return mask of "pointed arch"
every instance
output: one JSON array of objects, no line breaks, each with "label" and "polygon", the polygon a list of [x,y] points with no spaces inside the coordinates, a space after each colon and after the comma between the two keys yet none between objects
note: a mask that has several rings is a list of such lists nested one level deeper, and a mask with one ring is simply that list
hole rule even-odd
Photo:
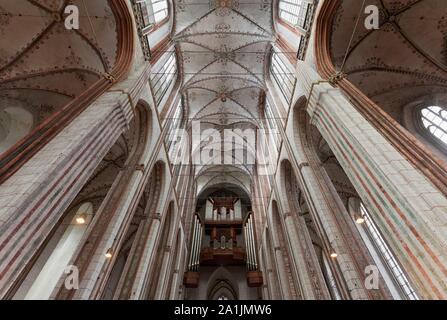
[{"label": "pointed arch", "polygon": [[239,291],[236,279],[232,275],[225,267],[218,267],[211,276],[208,282],[207,297],[208,300],[239,300]]},{"label": "pointed arch", "polygon": [[[109,76],[97,76],[85,75],[89,80],[88,89],[79,94],[73,99],[59,101],[58,105],[58,110],[45,117],[45,121],[35,124],[30,132],[27,132],[25,136],[19,140],[11,147],[7,151],[0,155],[0,183],[4,182],[10,177],[34,155],[40,150],[53,138],[59,133],[74,119],[89,106],[91,102],[103,93],[113,85],[115,81],[122,79],[126,74],[131,64],[133,57],[134,46],[133,27],[133,20],[125,0],[117,0],[115,1],[106,1],[113,13],[113,19],[116,24],[117,38],[116,49],[111,51],[116,52],[114,64],[109,69],[104,71]],[[27,50],[31,50],[40,40],[45,35],[41,34],[31,42],[33,46],[27,46]],[[16,62],[21,60],[17,58],[10,61],[7,68],[14,68]],[[44,76],[42,78],[42,86],[47,86],[47,81]],[[45,32],[49,31],[53,28],[48,28]],[[41,46],[41,50],[45,50],[44,46]],[[101,52],[97,50],[94,54]],[[50,24],[53,27],[55,23]],[[57,83],[65,83],[60,81]],[[22,55],[26,56],[24,52]]]}]

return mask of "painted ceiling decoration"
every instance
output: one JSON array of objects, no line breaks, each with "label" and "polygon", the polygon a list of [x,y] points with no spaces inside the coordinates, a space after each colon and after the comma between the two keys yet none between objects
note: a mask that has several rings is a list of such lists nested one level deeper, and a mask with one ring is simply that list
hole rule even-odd
[{"label": "painted ceiling decoration", "polygon": [[[368,0],[365,5],[377,5],[380,11],[381,21],[380,30],[368,30],[362,26],[357,29],[352,44],[349,48],[345,67],[343,72],[347,74],[350,81],[358,87],[397,121],[402,121],[402,108],[411,102],[445,92],[447,85],[447,53],[446,49],[447,33],[447,14],[444,0]],[[333,62],[337,69],[341,67],[356,21],[356,17],[362,3],[356,0],[343,0],[340,4],[334,19],[331,38],[331,53]]]},{"label": "painted ceiling decoration", "polygon": [[[64,0],[5,0],[0,3],[0,38],[9,46],[3,46],[0,52],[0,99],[10,103],[19,104],[34,116],[34,127],[50,114],[67,104],[112,70],[116,62],[118,52],[118,40],[117,27],[114,15],[108,1],[104,0],[87,1],[77,0],[68,1]],[[64,25],[63,14],[64,8],[69,4],[75,4],[80,9],[80,30],[67,30]],[[86,9],[91,18],[87,17]]]},{"label": "painted ceiling decoration", "polygon": [[261,92],[265,87],[264,68],[268,49],[274,37],[270,0],[254,1],[249,0],[217,1],[205,1],[198,3],[192,0],[175,1],[175,25],[173,33],[173,38],[180,50],[183,79],[182,93],[186,96],[189,104],[189,119],[195,119],[214,124],[218,126],[244,122],[255,123],[259,116],[259,99]]},{"label": "painted ceiling decoration", "polygon": [[[260,110],[260,103],[266,88],[265,82],[266,64],[271,44],[275,39],[272,16],[272,0],[212,0],[208,1],[180,0],[175,2],[175,20],[172,37],[180,52],[180,62],[183,79],[182,92],[187,102],[190,121],[200,121],[201,130],[213,128],[221,132],[226,129],[236,129],[259,128]],[[239,186],[249,194],[251,177],[253,173],[253,166],[237,164],[233,165],[224,164],[206,163],[196,167],[196,174],[199,187],[198,192],[214,186]],[[223,145],[225,149],[241,150],[240,146]],[[257,151],[251,150],[253,155]]]}]

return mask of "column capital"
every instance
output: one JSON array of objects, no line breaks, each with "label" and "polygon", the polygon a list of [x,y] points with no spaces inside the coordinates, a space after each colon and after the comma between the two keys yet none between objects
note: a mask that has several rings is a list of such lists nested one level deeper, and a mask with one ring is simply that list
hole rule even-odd
[{"label": "column capital", "polygon": [[293,212],[289,211],[287,212],[285,212],[284,215],[287,219],[287,217],[292,217],[293,216]]},{"label": "column capital", "polygon": [[151,216],[152,219],[161,221],[161,214],[157,212],[158,213],[153,213]]},{"label": "column capital", "polygon": [[304,167],[308,167],[310,166],[308,162],[302,162],[298,164],[298,169],[301,171]]}]

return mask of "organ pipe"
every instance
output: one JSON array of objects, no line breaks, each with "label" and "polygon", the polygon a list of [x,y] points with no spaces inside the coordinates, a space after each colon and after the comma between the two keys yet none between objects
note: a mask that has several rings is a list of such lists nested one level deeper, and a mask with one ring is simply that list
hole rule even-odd
[{"label": "organ pipe", "polygon": [[206,210],[205,216],[205,220],[212,220],[213,218],[213,204],[209,199],[207,200],[206,201],[206,206],[205,210]]},{"label": "organ pipe", "polygon": [[252,256],[250,240],[250,236],[248,230],[249,221],[248,219],[244,227],[244,234],[246,242],[247,261],[248,269],[251,270],[252,270]]},{"label": "organ pipe", "polygon": [[198,270],[200,262],[200,255],[202,243],[202,226],[199,220],[198,227],[198,231],[199,229],[198,236],[198,240],[197,255],[196,266],[197,270]]},{"label": "organ pipe", "polygon": [[252,223],[251,215],[248,220],[248,229],[247,229],[249,241],[251,256],[251,270],[253,270],[255,269],[254,256],[253,243],[253,239],[251,235],[251,229]]},{"label": "organ pipe", "polygon": [[251,240],[253,256],[252,255],[253,261],[253,262],[255,270],[257,269],[257,265],[256,250],[255,244],[254,229],[254,223],[252,218],[250,216],[250,224]]},{"label": "organ pipe", "polygon": [[247,264],[249,270],[250,268],[250,259],[248,245],[248,241],[246,229],[246,225],[244,225],[243,232],[244,230],[244,235],[245,243],[247,258]]},{"label": "organ pipe", "polygon": [[197,271],[197,262],[199,254],[199,250],[198,246],[199,240],[199,235],[200,237],[199,231],[200,223],[197,217],[198,216],[195,216],[196,222],[196,227],[195,232],[196,234],[194,242],[194,254],[193,267],[194,271]]},{"label": "organ pipe", "polygon": [[192,230],[193,228],[192,241],[191,250],[189,260],[189,269],[192,270],[194,262],[194,252],[195,248],[196,230],[196,224],[197,222],[196,217],[194,217],[193,224]]},{"label": "organ pipe", "polygon": [[247,247],[247,251],[249,255],[248,256],[248,264],[249,270],[252,270],[252,258],[251,247],[250,240],[251,242],[249,231],[248,232],[249,224],[249,219],[247,219],[246,226],[246,231]]},{"label": "organ pipe", "polygon": [[193,227],[193,231],[192,242],[190,259],[189,264],[189,269],[192,271],[197,271],[200,263],[200,253],[202,238],[202,227],[200,221],[200,219],[196,215],[194,219]]},{"label": "organ pipe", "polygon": [[196,251],[197,233],[197,219],[195,216],[194,225],[194,235],[192,249],[192,270],[195,270]]},{"label": "organ pipe", "polygon": [[235,217],[236,220],[241,220],[242,218],[241,207],[241,203],[239,199],[238,199],[234,205],[234,209]]},{"label": "organ pipe", "polygon": [[246,240],[247,262],[248,268],[250,271],[255,270],[257,270],[257,264],[256,251],[254,233],[254,225],[253,220],[251,216],[249,216],[244,227],[244,235]]}]

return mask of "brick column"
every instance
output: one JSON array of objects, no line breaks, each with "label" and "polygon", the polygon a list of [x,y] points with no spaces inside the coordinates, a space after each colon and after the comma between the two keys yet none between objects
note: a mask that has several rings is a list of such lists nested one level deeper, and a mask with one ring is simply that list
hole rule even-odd
[{"label": "brick column", "polygon": [[272,300],[277,300],[281,299],[281,294],[279,288],[279,283],[277,273],[275,277],[276,270],[274,268],[272,258],[273,252],[271,252],[271,246],[267,245],[267,241],[271,241],[270,240],[267,233],[264,233],[264,236],[262,237],[263,245],[262,245],[265,255],[265,267],[266,265],[265,274],[267,284],[270,289],[270,295],[268,298]]},{"label": "brick column", "polygon": [[147,289],[148,283],[148,279],[150,279],[150,271],[154,269],[150,267],[154,264],[155,255],[156,251],[155,249],[157,237],[160,230],[160,219],[153,219],[150,228],[148,235],[144,240],[142,253],[143,255],[137,268],[136,273],[134,280],[131,285],[131,294],[130,299],[139,300],[146,299]]},{"label": "brick column", "polygon": [[[327,83],[321,83],[313,87],[308,110],[312,122],[326,140],[378,226],[389,245],[403,267],[420,297],[428,299],[447,299],[447,199],[429,180],[422,172],[413,167],[407,159],[359,113],[338,88],[333,87]],[[313,69],[303,63],[297,69],[301,94],[309,96],[313,82],[318,81],[318,76]]]},{"label": "brick column", "polygon": [[87,181],[94,170],[118,138],[127,128],[133,113],[128,97],[118,92],[107,92],[93,103],[48,144],[44,147],[8,180],[0,186],[0,297],[6,297],[14,282],[21,274],[25,267],[32,258],[82,187]]},{"label": "brick column", "polygon": [[281,243],[279,238],[277,232],[282,232],[274,227],[273,221],[271,221],[272,228],[271,231],[271,239],[267,239],[267,241],[271,241],[271,245],[273,250],[273,258],[276,265],[279,280],[280,284],[279,288],[282,295],[282,299],[287,300],[292,299],[292,294],[290,284],[289,272],[287,270],[284,257],[284,254],[281,247]]},{"label": "brick column", "polygon": [[[362,242],[353,222],[325,171],[311,145],[310,136],[307,129],[308,125],[304,110],[305,103],[299,103],[290,113],[286,130],[282,133],[285,137],[283,145],[290,161],[303,194],[311,216],[320,237],[323,241],[324,252],[328,257],[331,250],[335,250],[338,255],[336,259],[327,258],[331,263],[341,295],[345,299],[386,299],[390,297],[389,291],[385,285],[381,285],[379,290],[368,290],[364,289],[365,268],[375,262]],[[306,96],[301,84],[303,75],[298,74],[298,83],[297,87],[298,97]],[[310,92],[310,84],[307,91]],[[380,283],[384,284],[382,278]],[[303,102],[303,98],[298,101]]]},{"label": "brick column", "polygon": [[286,230],[291,244],[291,248],[292,256],[299,279],[300,290],[304,300],[329,299],[330,297],[313,248],[312,242],[301,217],[296,217],[290,213],[286,214],[285,221]]},{"label": "brick column", "polygon": [[301,166],[300,175],[305,186],[303,190],[311,214],[314,218],[317,228],[320,228],[320,234],[324,235],[326,246],[325,250],[328,255],[331,247],[339,256],[333,260],[333,264],[338,267],[338,272],[345,287],[348,292],[348,298],[355,299],[368,299],[372,298],[364,288],[363,282],[364,278],[363,272],[365,264],[360,262],[361,254],[359,250],[355,250],[356,245],[352,242],[352,238],[349,229],[338,221],[339,217],[347,213],[339,206],[333,205],[337,202],[328,189],[326,185],[322,183],[324,180],[321,172],[321,168],[316,168],[312,165]]}]

